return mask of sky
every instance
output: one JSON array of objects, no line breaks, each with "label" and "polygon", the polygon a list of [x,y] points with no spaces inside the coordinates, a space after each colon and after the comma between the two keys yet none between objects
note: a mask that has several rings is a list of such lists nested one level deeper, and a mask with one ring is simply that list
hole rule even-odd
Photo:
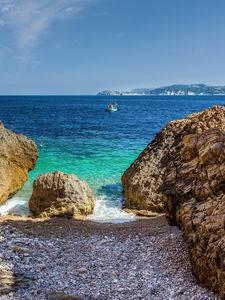
[{"label": "sky", "polygon": [[50,0],[0,0],[0,94],[19,95],[56,95],[95,94],[101,90],[112,89],[123,91],[144,87],[151,88],[178,83],[202,83],[220,85],[225,85],[225,0],[219,0]]}]

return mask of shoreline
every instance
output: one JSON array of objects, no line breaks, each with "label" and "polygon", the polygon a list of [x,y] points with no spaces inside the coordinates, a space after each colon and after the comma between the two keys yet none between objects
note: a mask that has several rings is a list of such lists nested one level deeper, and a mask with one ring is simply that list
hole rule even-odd
[{"label": "shoreline", "polygon": [[[94,234],[98,233],[99,234],[107,233],[116,234],[122,233],[131,234],[136,234],[140,229],[142,233],[146,232],[146,234],[151,233],[151,229],[155,231],[161,228],[173,228],[168,225],[164,215],[151,217],[137,216],[135,220],[121,223],[102,222],[98,222],[83,218],[78,219],[61,217],[49,218],[36,218],[24,216],[12,216],[8,215],[0,217],[0,226],[16,226],[16,230],[20,230],[25,233],[30,234],[32,233],[39,236],[51,234],[51,235],[59,238],[62,233],[64,238],[65,236],[64,234],[68,235],[72,232],[76,231],[76,233],[82,235],[85,233]],[[60,227],[63,231],[56,231]]]},{"label": "shoreline", "polygon": [[37,222],[44,223],[42,222],[47,222],[51,223],[52,220],[69,220],[73,222],[79,221],[78,222],[82,221],[84,223],[93,224],[93,227],[101,225],[110,225],[114,226],[115,225],[119,225],[123,226],[125,224],[135,223],[140,221],[143,220],[149,220],[158,218],[166,216],[165,215],[165,213],[155,213],[144,211],[142,211],[127,209],[126,208],[121,210],[125,212],[125,213],[132,214],[134,214],[134,219],[129,219],[121,221],[116,222],[116,219],[109,219],[109,221],[103,220],[105,221],[98,221],[91,218],[90,219],[91,214],[86,216],[77,216],[76,218],[72,217],[71,218],[65,217],[43,217],[33,216],[32,214],[28,215],[5,214],[0,215],[0,225],[5,222],[10,221],[25,221],[23,222],[30,221],[35,223]]}]

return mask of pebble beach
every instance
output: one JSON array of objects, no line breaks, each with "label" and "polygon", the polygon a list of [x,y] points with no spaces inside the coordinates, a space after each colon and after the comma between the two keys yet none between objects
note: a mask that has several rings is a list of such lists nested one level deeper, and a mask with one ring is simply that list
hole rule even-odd
[{"label": "pebble beach", "polygon": [[65,299],[145,299],[162,300],[166,299],[181,300],[191,299],[196,300],[214,300],[219,299],[216,295],[199,286],[192,275],[190,261],[186,244],[182,237],[182,232],[178,229],[167,224],[164,216],[150,219],[141,219],[135,222],[120,224],[100,224],[89,221],[81,221],[62,218],[43,221],[35,221],[31,219],[17,218],[3,218],[0,227],[1,232],[0,277],[0,300]]}]

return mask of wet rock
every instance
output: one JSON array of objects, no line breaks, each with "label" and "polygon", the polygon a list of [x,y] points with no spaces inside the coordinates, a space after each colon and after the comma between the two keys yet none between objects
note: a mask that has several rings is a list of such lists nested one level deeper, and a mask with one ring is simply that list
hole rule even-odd
[{"label": "wet rock", "polygon": [[[225,130],[225,107],[219,106],[214,106],[202,112],[191,114],[184,119],[170,122],[158,133],[154,139],[125,172],[122,177],[122,181],[125,199],[124,207],[135,210],[145,210],[159,213],[164,211],[163,205],[164,199],[164,195],[160,192],[158,190],[162,183],[162,178],[168,164],[180,150],[182,146],[182,138],[186,135],[201,133],[210,128],[216,128]],[[201,162],[203,163],[207,161],[210,162],[213,157],[205,156],[204,150],[201,154]],[[212,152],[219,152],[221,146],[219,143],[213,146]],[[195,138],[189,137],[188,142],[190,146],[196,143]],[[195,169],[195,161],[192,161],[192,165],[189,165],[189,168]],[[170,177],[176,177],[176,170],[170,173]],[[191,189],[191,185],[185,185],[186,192]],[[195,154],[189,151],[187,155],[191,157]]]},{"label": "wet rock", "polygon": [[35,214],[39,216],[53,217],[54,216],[72,216],[77,217],[85,215],[92,213],[95,204],[95,200],[92,192],[87,183],[83,181],[79,180],[77,176],[60,172],[54,172],[52,173],[43,174],[37,177],[33,184],[33,192],[31,197],[29,201],[29,206],[31,211]]},{"label": "wet rock", "polygon": [[125,208],[123,210],[128,213],[133,214],[137,216],[144,217],[155,217],[159,215],[159,213],[154,212],[146,210],[129,209]]},{"label": "wet rock", "polygon": [[77,272],[81,274],[83,274],[87,272],[87,269],[82,267],[78,269],[77,268]]},{"label": "wet rock", "polygon": [[67,295],[62,292],[53,292],[48,294],[47,295],[47,300],[81,300],[81,298],[80,297],[72,296]]},{"label": "wet rock", "polygon": [[24,253],[29,251],[29,250],[20,246],[15,245],[13,248],[13,251],[16,253],[20,254],[24,254]]},{"label": "wet rock", "polygon": [[28,171],[33,170],[37,157],[37,149],[35,143],[30,139],[22,135],[13,133],[13,132],[5,128],[1,122],[0,124],[0,204],[2,203],[14,194],[23,186],[26,181],[28,177]]}]

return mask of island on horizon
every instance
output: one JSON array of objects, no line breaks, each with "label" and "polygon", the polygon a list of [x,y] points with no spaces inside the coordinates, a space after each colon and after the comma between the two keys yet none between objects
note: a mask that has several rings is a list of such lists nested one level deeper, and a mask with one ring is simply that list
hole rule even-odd
[{"label": "island on horizon", "polygon": [[96,95],[101,96],[165,96],[195,96],[218,95],[225,95],[225,86],[215,86],[203,84],[173,84],[175,85],[171,85],[157,88],[138,88],[132,89],[131,91],[127,91],[107,90],[101,91]]}]

